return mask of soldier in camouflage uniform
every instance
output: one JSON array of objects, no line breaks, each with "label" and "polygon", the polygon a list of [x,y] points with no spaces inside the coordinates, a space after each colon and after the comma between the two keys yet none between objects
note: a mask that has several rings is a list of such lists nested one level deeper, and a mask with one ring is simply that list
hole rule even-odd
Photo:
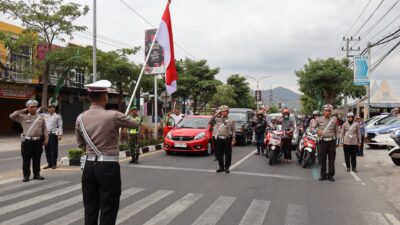
[{"label": "soldier in camouflage uniform", "polygon": [[135,122],[139,124],[139,126],[138,128],[134,128],[128,129],[129,141],[129,147],[131,154],[132,159],[128,162],[131,163],[137,164],[139,163],[139,159],[140,151],[139,146],[140,126],[142,122],[142,117],[138,115],[138,111],[136,107],[134,106],[133,106],[130,111],[129,114],[130,118],[134,120]]}]

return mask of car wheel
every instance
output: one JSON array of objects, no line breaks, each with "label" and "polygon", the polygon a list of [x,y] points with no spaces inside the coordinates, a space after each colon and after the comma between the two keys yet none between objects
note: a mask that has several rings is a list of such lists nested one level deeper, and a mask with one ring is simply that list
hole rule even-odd
[{"label": "car wheel", "polygon": [[172,155],[172,152],[170,151],[165,151],[167,155]]},{"label": "car wheel", "polygon": [[208,156],[212,154],[212,144],[210,140],[207,145],[207,149],[205,153],[206,156]]},{"label": "car wheel", "polygon": [[392,158],[393,163],[399,166],[400,166],[400,159],[398,158]]}]

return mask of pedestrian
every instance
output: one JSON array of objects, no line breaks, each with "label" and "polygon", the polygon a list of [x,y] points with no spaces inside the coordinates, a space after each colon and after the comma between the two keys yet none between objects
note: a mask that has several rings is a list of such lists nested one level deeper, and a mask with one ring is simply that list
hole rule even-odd
[{"label": "pedestrian", "polygon": [[170,118],[172,118],[174,122],[174,126],[176,126],[184,117],[184,115],[179,112],[181,111],[177,108],[176,108],[172,111],[174,112],[169,112],[167,115],[167,121],[170,121]]},{"label": "pedestrian", "polygon": [[267,122],[264,117],[264,113],[262,110],[258,110],[260,111],[257,111],[256,118],[254,118],[251,122],[254,132],[257,149],[257,152],[254,154],[257,155],[264,154],[264,140],[267,126]]},{"label": "pedestrian", "polygon": [[118,212],[121,192],[121,180],[119,160],[119,152],[117,142],[118,138],[119,128],[138,128],[138,123],[122,113],[112,110],[105,110],[108,100],[107,90],[112,84],[106,80],[101,80],[94,83],[86,85],[90,106],[88,110],[80,114],[76,121],[75,130],[78,146],[86,152],[86,157],[83,163],[82,186],[85,221],[85,225],[110,224],[115,224]]},{"label": "pedestrian", "polygon": [[44,113],[43,116],[46,122],[46,126],[49,133],[49,141],[47,146],[45,146],[45,150],[47,162],[47,166],[43,167],[43,169],[47,169],[49,168],[56,169],[57,165],[58,153],[58,144],[61,139],[62,139],[63,129],[63,123],[61,115],[57,114],[56,112],[57,102],[54,102],[49,99],[49,103],[47,109],[47,113]]},{"label": "pedestrian", "polygon": [[139,162],[140,149],[139,148],[140,128],[142,121],[142,117],[138,115],[138,111],[136,107],[137,106],[133,106],[129,112],[129,117],[135,121],[139,124],[139,128],[132,128],[128,129],[129,141],[129,147],[131,155],[131,160],[128,162],[131,163],[138,164]]},{"label": "pedestrian", "polygon": [[[335,165],[336,149],[338,146],[337,138],[338,140],[340,130],[339,129],[336,117],[332,116],[333,105],[328,104],[323,106],[323,116],[315,120],[310,128],[314,132],[316,131],[319,139],[318,144],[318,149],[320,150],[321,168],[320,176],[319,180],[326,180],[335,181],[334,177],[335,173]],[[328,173],[326,163],[328,158]]]},{"label": "pedestrian", "polygon": [[43,117],[37,114],[37,110],[38,102],[35,100],[30,100],[25,103],[27,108],[13,112],[9,117],[13,120],[21,124],[23,131],[21,135],[21,153],[23,160],[23,182],[29,182],[31,172],[30,165],[32,160],[32,165],[33,179],[38,180],[45,180],[40,174],[40,161],[43,150],[43,144],[45,147],[48,143],[48,133],[45,121]]},{"label": "pedestrian", "polygon": [[361,141],[361,135],[358,122],[354,121],[355,117],[353,113],[351,113],[351,112],[347,114],[347,120],[343,125],[341,129],[341,133],[340,135],[343,145],[344,155],[347,171],[348,172],[350,172],[350,167],[353,172],[357,173],[357,169],[356,155],[360,145]]},{"label": "pedestrian", "polygon": [[359,156],[363,157],[364,146],[365,134],[365,126],[364,122],[361,118],[360,116],[356,116],[356,122],[360,123],[359,124],[359,126],[361,137],[361,141],[357,154],[357,156]]},{"label": "pedestrian", "polygon": [[220,112],[215,116],[213,116],[210,122],[214,127],[213,131],[213,135],[216,139],[216,152],[219,165],[219,169],[216,170],[217,173],[223,172],[230,173],[230,168],[232,151],[232,147],[236,142],[236,133],[235,122],[229,118],[229,107],[223,104],[220,108]]},{"label": "pedestrian", "polygon": [[284,152],[284,158],[285,162],[291,162],[292,160],[291,147],[291,140],[292,140],[295,128],[295,123],[290,117],[290,113],[289,109],[286,108],[282,110],[282,117],[278,120],[280,121],[277,122],[282,124],[282,130],[285,131],[285,135],[281,138],[282,144],[282,148]]}]

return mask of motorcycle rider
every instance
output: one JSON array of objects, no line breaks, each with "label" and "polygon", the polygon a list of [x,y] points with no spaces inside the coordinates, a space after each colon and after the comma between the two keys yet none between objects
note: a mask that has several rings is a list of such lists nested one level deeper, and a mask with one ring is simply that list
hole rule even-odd
[{"label": "motorcycle rider", "polygon": [[[340,136],[343,144],[344,156],[346,164],[347,170],[347,172],[350,172],[350,165],[351,167],[353,172],[357,173],[356,164],[356,158],[357,152],[361,142],[361,135],[359,127],[359,123],[354,121],[355,116],[353,116],[355,115],[351,112],[347,114],[347,120],[343,125],[341,129],[341,136]],[[351,159],[351,164],[350,162]]]},{"label": "motorcycle rider", "polygon": [[282,110],[282,116],[280,120],[282,125],[282,130],[285,131],[285,136],[282,137],[282,148],[284,152],[284,160],[287,162],[291,162],[292,158],[291,153],[291,142],[295,128],[294,121],[290,119],[290,113],[289,109],[286,108]]},{"label": "motorcycle rider", "polygon": [[264,113],[263,110],[259,110],[258,112],[257,110],[256,119],[255,117],[252,121],[252,126],[255,133],[255,137],[257,149],[257,152],[254,154],[257,155],[264,154],[264,142],[265,134],[267,126],[267,122],[264,117]]}]

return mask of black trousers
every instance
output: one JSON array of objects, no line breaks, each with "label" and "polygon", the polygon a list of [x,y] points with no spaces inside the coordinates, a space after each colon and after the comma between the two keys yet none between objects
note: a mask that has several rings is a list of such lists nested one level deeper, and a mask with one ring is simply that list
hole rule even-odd
[{"label": "black trousers", "polygon": [[23,170],[23,176],[26,177],[30,177],[31,172],[30,168],[31,162],[32,160],[32,167],[33,175],[36,176],[40,175],[40,163],[41,157],[43,150],[43,140],[26,140],[22,142],[21,143],[21,153],[23,160],[22,168]]},{"label": "black trousers", "polygon": [[[87,161],[84,168],[82,178],[82,187],[85,218],[85,225],[111,225],[115,224],[119,208],[119,204],[121,192],[121,185],[120,166],[118,162],[99,162]],[[100,221],[99,218],[99,212],[100,214]]]},{"label": "black trousers", "polygon": [[357,165],[356,160],[357,151],[360,149],[358,149],[358,145],[345,145],[343,146],[344,152],[344,156],[347,169],[348,168],[356,169]]},{"label": "black trousers", "polygon": [[231,164],[232,148],[232,138],[229,138],[225,139],[216,139],[216,151],[217,157],[219,164],[220,169],[229,169]]},{"label": "black trousers", "polygon": [[57,165],[58,151],[58,135],[54,134],[49,134],[48,146],[45,146],[45,152],[47,161],[49,166],[55,166]]},{"label": "black trousers", "polygon": [[[318,146],[320,151],[321,169],[321,177],[333,177],[335,174],[335,167],[336,147],[336,140],[328,141],[322,141],[322,140],[318,142]],[[327,168],[326,163],[328,158],[328,171],[327,173]]]},{"label": "black trousers", "polygon": [[361,144],[358,150],[357,155],[359,156],[363,156],[364,148],[364,141],[365,137],[363,134],[361,137]]},{"label": "black trousers", "polygon": [[291,150],[291,139],[293,138],[289,137],[285,137],[281,139],[282,143],[282,147],[284,154],[284,159],[286,159],[291,160],[292,159]]},{"label": "black trousers", "polygon": [[265,148],[264,147],[264,139],[265,133],[263,132],[255,132],[255,137],[257,149],[258,154],[259,153],[263,153]]},{"label": "black trousers", "polygon": [[138,141],[139,137],[138,134],[132,135],[130,133],[129,138],[129,146],[131,154],[132,160],[137,162],[139,159],[140,152],[139,149],[139,145]]}]

